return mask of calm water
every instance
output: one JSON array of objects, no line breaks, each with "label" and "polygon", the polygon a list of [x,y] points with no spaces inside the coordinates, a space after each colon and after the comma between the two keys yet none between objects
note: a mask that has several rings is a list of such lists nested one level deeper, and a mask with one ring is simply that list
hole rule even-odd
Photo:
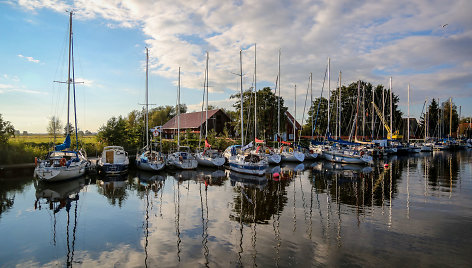
[{"label": "calm water", "polygon": [[63,183],[47,184],[39,183],[32,178],[32,170],[18,171],[13,175],[0,177],[0,267],[21,266],[149,267],[188,266],[233,267],[302,266],[402,266],[471,267],[472,261],[472,150],[453,153],[444,152],[386,159],[390,169],[383,168],[384,162],[378,162],[372,167],[336,165],[321,161],[310,164],[281,166],[283,177],[278,180],[244,176],[227,171],[207,170],[153,174],[131,171],[125,178],[112,180],[92,175]]}]

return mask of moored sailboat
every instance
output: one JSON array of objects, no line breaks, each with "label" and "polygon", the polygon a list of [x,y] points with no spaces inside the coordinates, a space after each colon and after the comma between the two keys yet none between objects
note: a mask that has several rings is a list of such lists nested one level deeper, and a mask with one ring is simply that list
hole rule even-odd
[{"label": "moored sailboat", "polygon": [[[73,47],[72,20],[73,13],[72,10],[69,14],[69,46],[68,75],[67,86],[68,93],[67,110],[66,138],[62,144],[54,146],[53,150],[47,154],[46,158],[42,160],[37,158],[35,158],[36,167],[34,171],[35,176],[44,181],[58,181],[70,179],[82,176],[85,173],[87,165],[89,165],[85,152],[84,152],[78,148],[78,137],[77,124],[75,90],[75,80],[73,60]],[[70,108],[70,103],[71,83],[73,87],[74,108],[76,143],[76,149],[70,149],[71,144],[69,116]]]}]

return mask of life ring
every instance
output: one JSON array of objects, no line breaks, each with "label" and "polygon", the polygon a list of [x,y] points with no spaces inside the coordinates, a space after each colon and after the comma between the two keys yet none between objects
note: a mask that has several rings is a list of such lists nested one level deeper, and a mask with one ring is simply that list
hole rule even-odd
[{"label": "life ring", "polygon": [[38,164],[38,159],[39,158],[35,157],[35,168]]},{"label": "life ring", "polygon": [[293,152],[293,148],[289,148],[289,152],[292,153]]},{"label": "life ring", "polygon": [[267,148],[265,151],[266,154],[269,154],[270,152],[269,148],[268,150]]},{"label": "life ring", "polygon": [[364,151],[361,151],[360,154],[360,156],[363,156],[364,155]]},{"label": "life ring", "polygon": [[60,160],[60,164],[61,166],[65,166],[66,163],[66,159],[65,158],[61,158]]}]

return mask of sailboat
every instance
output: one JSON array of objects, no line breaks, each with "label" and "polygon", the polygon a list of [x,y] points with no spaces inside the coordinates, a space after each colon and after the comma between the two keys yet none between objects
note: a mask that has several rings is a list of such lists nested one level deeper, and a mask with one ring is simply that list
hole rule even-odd
[{"label": "sailboat", "polygon": [[253,153],[259,154],[263,157],[267,158],[269,164],[279,164],[281,161],[281,155],[276,152],[265,144],[264,140],[259,140],[257,137],[257,90],[256,61],[257,57],[256,56],[256,43],[254,47],[255,49],[254,74],[254,136],[254,143],[259,146],[256,149]]},{"label": "sailboat", "polygon": [[[44,181],[58,181],[70,179],[82,176],[84,174],[89,163],[85,153],[78,148],[78,138],[75,91],[75,82],[73,52],[72,17],[73,13],[72,10],[69,14],[69,48],[68,77],[67,84],[68,92],[66,137],[62,144],[54,146],[53,150],[49,152],[44,160],[38,159],[36,156],[35,161],[36,167],[34,171],[35,176]],[[73,87],[74,108],[76,143],[76,149],[69,149],[71,144],[69,116],[70,112],[70,101],[71,83]]]},{"label": "sailboat", "polygon": [[148,99],[148,67],[149,55],[148,48],[146,48],[146,92],[145,101],[146,99],[145,108],[146,106],[145,112],[146,146],[142,150],[137,152],[136,159],[136,165],[139,169],[147,171],[157,171],[162,170],[165,166],[166,160],[166,156],[160,151],[153,150],[152,146],[149,142],[149,138],[148,107],[149,106]]},{"label": "sailboat", "polygon": [[253,142],[249,143],[248,145],[244,146],[244,131],[243,108],[243,102],[244,98],[243,94],[242,77],[242,50],[240,50],[240,66],[241,90],[240,94],[241,100],[241,147],[238,153],[237,148],[234,146],[228,148],[230,151],[230,156],[228,161],[230,166],[230,169],[237,172],[248,174],[257,175],[261,176],[265,174],[266,170],[269,166],[268,163],[267,158],[261,155],[253,153],[249,150],[253,147]]},{"label": "sailboat", "polygon": [[190,148],[187,146],[180,146],[180,66],[179,68],[178,82],[177,103],[177,108],[176,106],[177,114],[177,126],[178,126],[177,130],[178,140],[177,147],[177,151],[173,153],[168,155],[168,159],[167,164],[176,168],[181,169],[187,170],[192,169],[197,169],[198,163],[194,155],[190,152]]},{"label": "sailboat", "polygon": [[[217,150],[211,149],[211,145],[208,142],[207,136],[208,134],[208,76],[208,61],[209,57],[207,52],[204,87],[204,103],[205,101],[205,92],[206,94],[206,109],[205,124],[205,149],[201,152],[196,153],[195,157],[199,165],[213,167],[219,167],[223,166],[226,160]],[[200,132],[200,139],[201,137],[201,131]],[[202,114],[203,116],[203,111]]]}]

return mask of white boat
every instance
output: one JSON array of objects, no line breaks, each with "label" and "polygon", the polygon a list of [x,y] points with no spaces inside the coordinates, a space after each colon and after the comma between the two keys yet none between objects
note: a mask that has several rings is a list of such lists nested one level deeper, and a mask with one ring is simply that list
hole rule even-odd
[{"label": "white boat", "polygon": [[220,154],[217,150],[209,149],[208,149],[201,152],[197,153],[196,152],[195,157],[199,165],[210,167],[220,167],[224,165],[226,161],[225,157]]},{"label": "white boat", "polygon": [[265,174],[269,166],[268,162],[265,158],[260,156],[261,155],[250,153],[245,154],[237,154],[230,157],[229,161],[230,169],[237,172],[246,174],[255,175],[261,176]]},{"label": "white boat", "polygon": [[410,154],[411,153],[417,153],[421,152],[421,147],[419,147],[413,144],[410,144],[408,148]]},{"label": "white boat", "polygon": [[329,150],[325,151],[323,154],[326,160],[334,162],[342,163],[355,164],[373,164],[373,158],[369,155],[362,151],[355,150],[351,148],[338,148],[334,147]]},{"label": "white boat", "polygon": [[37,165],[34,171],[35,176],[44,181],[60,181],[79,177],[85,174],[86,168],[88,162],[86,157],[82,151],[53,151],[48,153],[47,157],[43,160],[39,159],[36,161]]},{"label": "white boat", "polygon": [[305,159],[305,155],[303,152],[299,151],[287,146],[282,146],[280,149],[280,154],[282,158],[282,161],[295,162],[303,162]]},{"label": "white boat", "polygon": [[318,157],[318,153],[313,150],[304,149],[303,151],[305,155],[305,159],[304,160],[312,161],[317,159]]},{"label": "white boat", "polygon": [[[202,116],[203,114],[203,106],[205,103],[205,95],[206,97],[206,106],[205,110],[206,114],[205,118],[205,149],[201,152],[196,152],[195,157],[199,165],[210,167],[220,167],[224,165],[226,161],[225,157],[221,153],[216,150],[211,149],[211,145],[209,144],[207,139],[208,131],[208,72],[208,60],[209,56],[207,51],[206,67],[205,70],[205,77],[203,94],[203,98],[204,102],[202,104]],[[200,142],[202,138],[202,127],[200,127],[200,136],[199,145],[200,147]]]},{"label": "white boat", "polygon": [[129,161],[128,154],[123,147],[119,146],[106,146],[103,151],[99,159],[97,164],[98,166],[99,172],[112,175],[125,173],[128,171]]},{"label": "white boat", "polygon": [[188,170],[192,169],[196,169],[198,165],[198,163],[194,155],[190,152],[190,148],[186,146],[180,146],[178,150],[178,151],[168,155],[167,161],[167,165],[179,169]]},{"label": "white boat", "polygon": [[[147,47],[146,50],[146,86],[145,93],[146,91],[145,100],[146,104],[145,105],[146,109],[145,110],[145,118],[146,140],[146,146],[136,154],[136,165],[138,169],[146,171],[159,171],[163,169],[166,165],[166,157],[161,151],[153,150],[152,143],[149,142],[149,137],[148,114],[148,105],[149,107],[148,98],[148,61],[149,55]],[[157,130],[160,135],[161,131]]]},{"label": "white boat", "polygon": [[[249,149],[253,147],[253,142],[251,142],[245,146],[242,144],[240,149],[238,151],[236,146],[231,146],[225,150],[230,152],[230,155],[228,161],[231,170],[242,173],[246,174],[263,176],[269,166],[268,162],[266,157],[262,155],[251,153]],[[243,99],[242,70],[242,50],[240,50],[241,88],[240,95],[241,99],[240,103],[241,107],[241,119],[240,117],[241,125],[241,143],[245,143],[244,142],[244,130],[243,107]]]},{"label": "white boat", "polygon": [[429,143],[425,143],[420,147],[420,151],[423,152],[432,152],[433,150],[433,144]]},{"label": "white boat", "polygon": [[[49,152],[44,160],[35,158],[35,164],[36,166],[34,172],[35,176],[44,181],[57,181],[66,180],[79,177],[85,174],[86,168],[89,164],[85,152],[78,149],[77,120],[75,120],[76,139],[77,149],[69,149],[71,145],[71,140],[69,131],[69,127],[66,127],[66,137],[63,143],[54,147],[53,151]],[[66,83],[68,92],[67,107],[67,126],[70,126],[69,119],[71,85],[73,86],[74,108],[76,112],[75,85],[74,77],[73,52],[71,49],[73,40],[72,37],[72,18],[73,12],[70,12],[69,25],[69,66],[68,79]],[[71,74],[70,70],[72,70],[72,78]]]},{"label": "white boat", "polygon": [[252,152],[253,153],[261,155],[261,156],[266,158],[269,164],[278,165],[281,161],[281,155],[274,151],[273,149],[266,146],[265,145],[264,141],[256,139],[256,141],[263,145],[258,146],[255,151],[254,149]]}]

